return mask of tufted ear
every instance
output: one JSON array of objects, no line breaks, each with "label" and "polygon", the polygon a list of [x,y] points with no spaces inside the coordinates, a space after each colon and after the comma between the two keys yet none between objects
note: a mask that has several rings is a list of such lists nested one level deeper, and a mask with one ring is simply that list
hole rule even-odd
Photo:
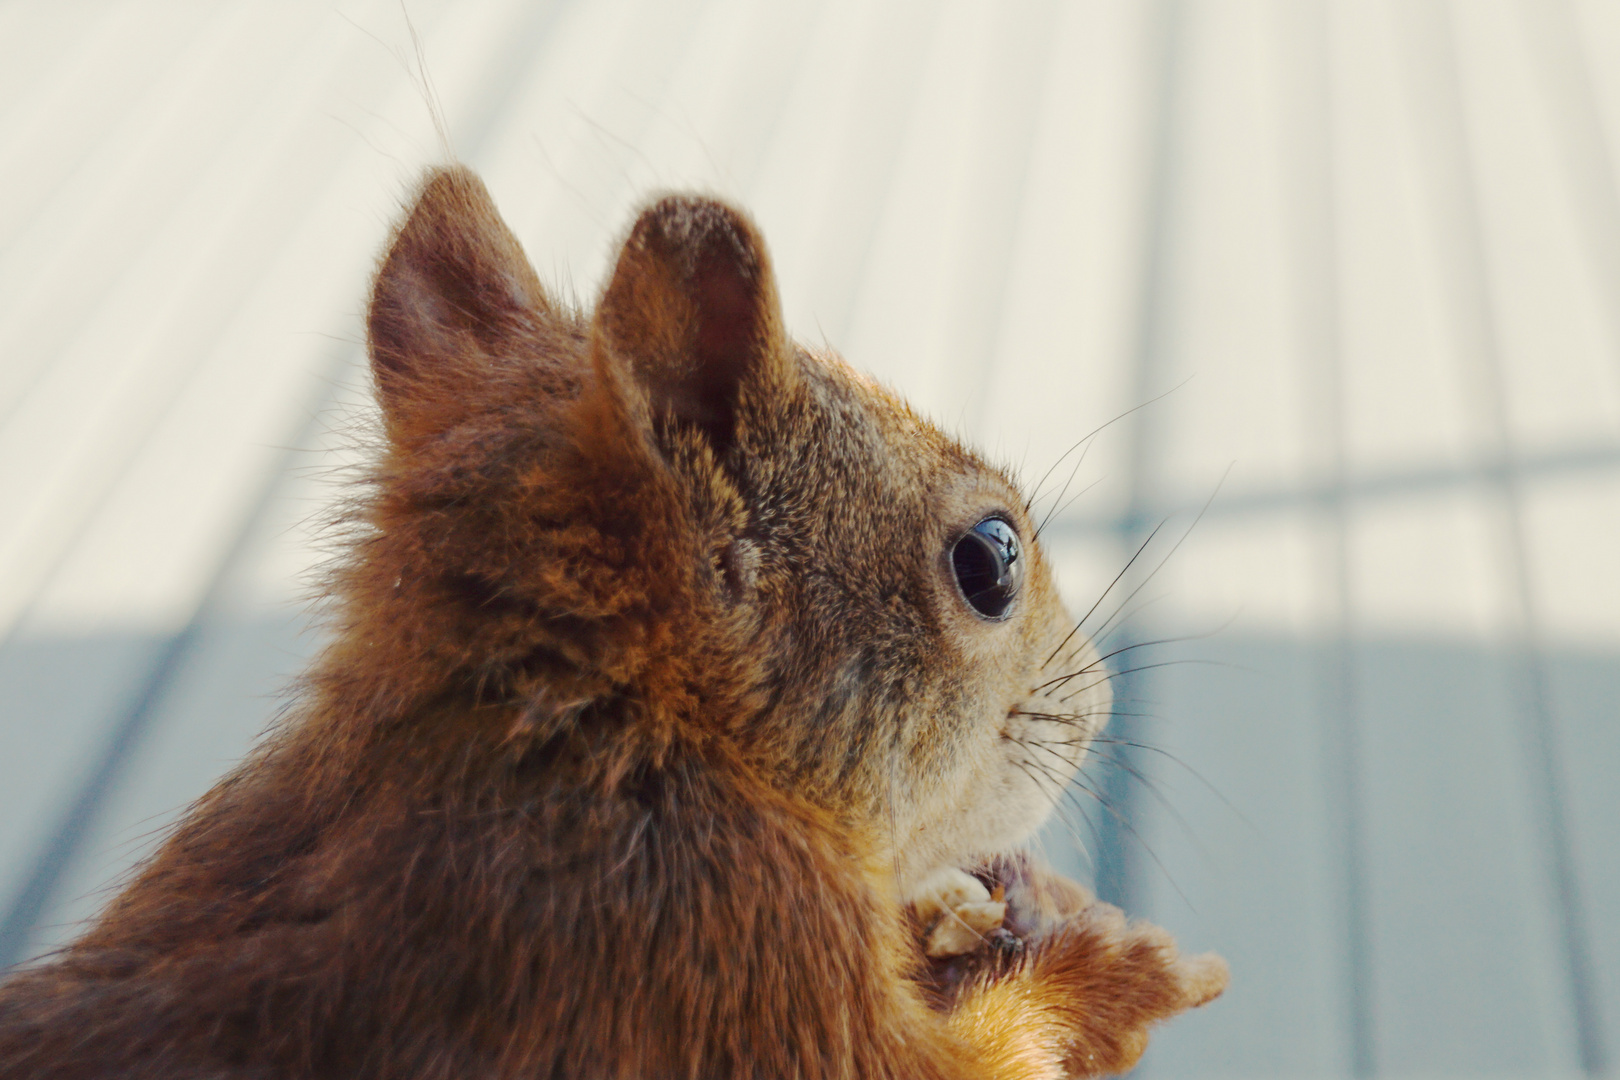
[{"label": "tufted ear", "polygon": [[509,352],[532,334],[538,320],[551,306],[521,247],[498,214],[485,186],[469,169],[458,165],[431,171],[376,275],[368,316],[369,351],[378,394],[391,425],[399,425],[405,416],[448,408],[463,388],[457,384],[496,356]]},{"label": "tufted ear", "polygon": [[667,196],[646,209],[636,221],[621,250],[614,273],[596,312],[596,329],[616,357],[625,362],[646,393],[653,411],[704,429],[718,446],[731,441],[739,392],[750,380],[785,377],[789,369],[779,302],[768,255],[753,223],[742,212],[715,200],[692,196]]}]

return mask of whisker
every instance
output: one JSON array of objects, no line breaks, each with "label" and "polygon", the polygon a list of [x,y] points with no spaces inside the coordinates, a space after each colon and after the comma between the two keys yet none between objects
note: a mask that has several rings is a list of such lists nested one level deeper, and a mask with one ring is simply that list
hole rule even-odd
[{"label": "whisker", "polygon": [[[1137,842],[1163,875],[1166,881],[1189,907],[1196,911],[1196,908],[1175,880],[1159,856],[1130,822],[1118,809],[1092,789],[1079,785],[1079,789],[1090,795],[1108,812],[1109,816]],[[1027,763],[1039,769],[1043,768],[1040,764],[1026,759]]]},{"label": "whisker", "polygon": [[[1084,803],[1077,797],[1071,787],[1063,787],[1049,801],[1049,806],[1081,852],[1086,856],[1088,863],[1092,861],[1091,853],[1077,825],[1067,814],[1070,809],[1077,814],[1091,835],[1093,845],[1100,840],[1100,832],[1096,824],[1086,812]],[[1024,763],[1014,762],[1015,766],[1025,773],[1038,788],[1042,786],[1039,780]],[[1105,802],[1093,793],[1086,791],[1100,803]]]},{"label": "whisker", "polygon": [[1121,580],[1163,527],[1165,523],[1161,522],[1142,542],[1135,552],[1086,613],[1076,623],[1069,633],[1043,662],[1041,668],[1046,667],[1073,638]]},{"label": "whisker", "polygon": [[1089,439],[1076,461],[1058,494],[1054,499],[1052,505],[1037,526],[1035,532],[1035,538],[1038,539],[1041,533],[1057,511],[1059,505],[1062,501],[1079,470],[1083,464],[1090,448]]},{"label": "whisker", "polygon": [[1157,781],[1124,759],[1098,750],[1095,755],[1098,760],[1123,771],[1142,784],[1170,819],[1174,822],[1186,841],[1197,853],[1206,866],[1219,874],[1219,864],[1185,816],[1175,808]]},{"label": "whisker", "polygon": [[1082,497],[1103,481],[1100,477],[1088,484],[1062,504],[1052,516],[1053,520],[1059,517],[1071,506]]},{"label": "whisker", "polygon": [[1160,645],[1177,644],[1200,639],[1210,635],[1187,635],[1136,642],[1101,655],[1085,666],[1069,674],[1057,677],[1032,689],[1030,693],[1037,693],[1053,685],[1058,685],[1075,677],[1095,670],[1098,666],[1115,657],[1137,649]]},{"label": "whisker", "polygon": [[1023,710],[1012,710],[1009,715],[1026,717],[1067,724],[1077,724],[1093,718],[1128,718],[1149,719],[1163,721],[1164,717],[1157,713],[1131,711],[1110,708],[1076,713],[1054,713],[1034,712]]},{"label": "whisker", "polygon": [[[1203,504],[1186,529],[1160,561],[1132,591],[1123,599],[1113,615],[1103,624],[1102,633],[1123,612],[1125,607],[1166,565],[1191,535],[1206,514],[1234,466],[1230,463]],[[1148,537],[1149,542],[1169,519],[1165,518]],[[1131,561],[1136,561],[1134,554]]]},{"label": "whisker", "polygon": [[1234,668],[1230,663],[1192,658],[1180,658],[1173,660],[1161,661],[1111,672],[1097,681],[1075,690],[1065,697],[1058,699],[1060,704],[1065,704],[1088,689],[1105,682],[1146,671],[1175,666],[1207,666],[1227,668]]},{"label": "whisker", "polygon": [[1036,493],[1026,501],[1026,513],[1032,513],[1033,504],[1039,500],[1039,490],[1055,470],[1077,449],[1086,444],[1107,428],[1140,410],[1154,404],[1178,390],[1190,380],[1191,376],[1160,394],[1118,414],[1092,430],[1074,443],[1050,466],[1035,486]]},{"label": "whisker", "polygon": [[[1256,835],[1261,835],[1259,828],[1223,793],[1199,771],[1190,765],[1178,755],[1161,747],[1138,741],[1100,734],[1092,737],[1092,744],[1105,744],[1153,753],[1171,762],[1186,772],[1219,801]],[[1099,759],[1112,760],[1099,752]]]},{"label": "whisker", "polygon": [[1110,648],[1115,638],[1122,637],[1129,641],[1126,629],[1131,622],[1138,619],[1151,608],[1165,599],[1168,594],[1162,592],[1145,599],[1134,607],[1126,610],[1123,606],[1108,619],[1093,637],[1093,641],[1100,649],[1106,643]]}]

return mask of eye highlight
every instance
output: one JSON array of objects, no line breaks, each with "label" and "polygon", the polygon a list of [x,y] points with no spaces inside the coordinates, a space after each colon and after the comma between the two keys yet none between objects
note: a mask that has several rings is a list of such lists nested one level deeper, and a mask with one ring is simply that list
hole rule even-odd
[{"label": "eye highlight", "polygon": [[962,596],[978,615],[987,619],[1003,618],[1016,597],[1023,579],[1024,568],[1019,537],[1013,526],[1000,517],[991,516],[981,520],[956,541],[951,554],[953,571]]}]

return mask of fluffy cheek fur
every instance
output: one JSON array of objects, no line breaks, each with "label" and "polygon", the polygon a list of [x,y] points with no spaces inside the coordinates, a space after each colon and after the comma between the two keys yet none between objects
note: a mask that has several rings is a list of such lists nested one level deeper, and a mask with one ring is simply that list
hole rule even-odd
[{"label": "fluffy cheek fur", "polygon": [[964,703],[965,717],[956,721],[948,775],[918,762],[918,788],[929,793],[919,801],[917,819],[903,833],[899,855],[903,892],[943,867],[966,867],[987,858],[1016,851],[1046,821],[1083,761],[1090,742],[1104,724],[1111,702],[1110,683],[1093,643],[1075,625],[1059,602],[1039,604],[1037,626],[1024,628],[1021,664],[1002,656],[984,657],[977,688]]},{"label": "fluffy cheek fur", "polygon": [[[1037,676],[1040,680],[1009,716],[999,741],[1001,773],[1010,788],[1006,803],[1009,825],[1021,820],[1024,837],[1040,826],[1062,797],[1063,791],[1081,766],[1092,739],[1103,729],[1112,703],[1111,683],[1091,639],[1076,633]],[[1006,845],[991,845],[981,850],[982,855],[1005,852]]]}]

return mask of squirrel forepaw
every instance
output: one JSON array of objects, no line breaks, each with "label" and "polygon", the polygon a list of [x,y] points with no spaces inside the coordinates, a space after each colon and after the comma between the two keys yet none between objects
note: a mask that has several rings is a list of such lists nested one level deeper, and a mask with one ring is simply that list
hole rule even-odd
[{"label": "squirrel forepaw", "polygon": [[1168,931],[1147,922],[1129,922],[1117,907],[1101,903],[1091,905],[1039,946],[1026,973],[1036,993],[1048,1004],[1048,1016],[1067,1029],[1068,1046],[1063,1056],[1068,1076],[1085,1077],[1117,1074],[1133,1067],[1145,1050],[1151,1027],[1184,1011],[1207,1004],[1223,992],[1230,976],[1226,961],[1216,954],[1181,955]]},{"label": "squirrel forepaw", "polygon": [[1229,977],[1226,962],[1216,954],[1181,955],[1168,931],[1150,923],[1129,921],[1114,905],[1094,901],[1064,914],[1024,940],[1017,956],[987,956],[958,984],[948,1008],[953,1028],[979,1046],[991,1076],[1098,1077],[1121,1073],[1134,1066],[1145,1050],[1152,1027],[1182,1012],[1208,1003],[1224,991]]},{"label": "squirrel forepaw", "polygon": [[1224,958],[1211,952],[1184,957],[1179,957],[1176,964],[1187,1008],[1196,1008],[1211,1002],[1224,991],[1229,981],[1229,967]]},{"label": "squirrel forepaw", "polygon": [[925,955],[933,961],[972,953],[986,942],[1003,924],[1008,909],[1000,886],[993,892],[972,875],[955,868],[946,868],[930,875],[917,888],[913,908],[917,917],[926,929],[923,942]]}]

